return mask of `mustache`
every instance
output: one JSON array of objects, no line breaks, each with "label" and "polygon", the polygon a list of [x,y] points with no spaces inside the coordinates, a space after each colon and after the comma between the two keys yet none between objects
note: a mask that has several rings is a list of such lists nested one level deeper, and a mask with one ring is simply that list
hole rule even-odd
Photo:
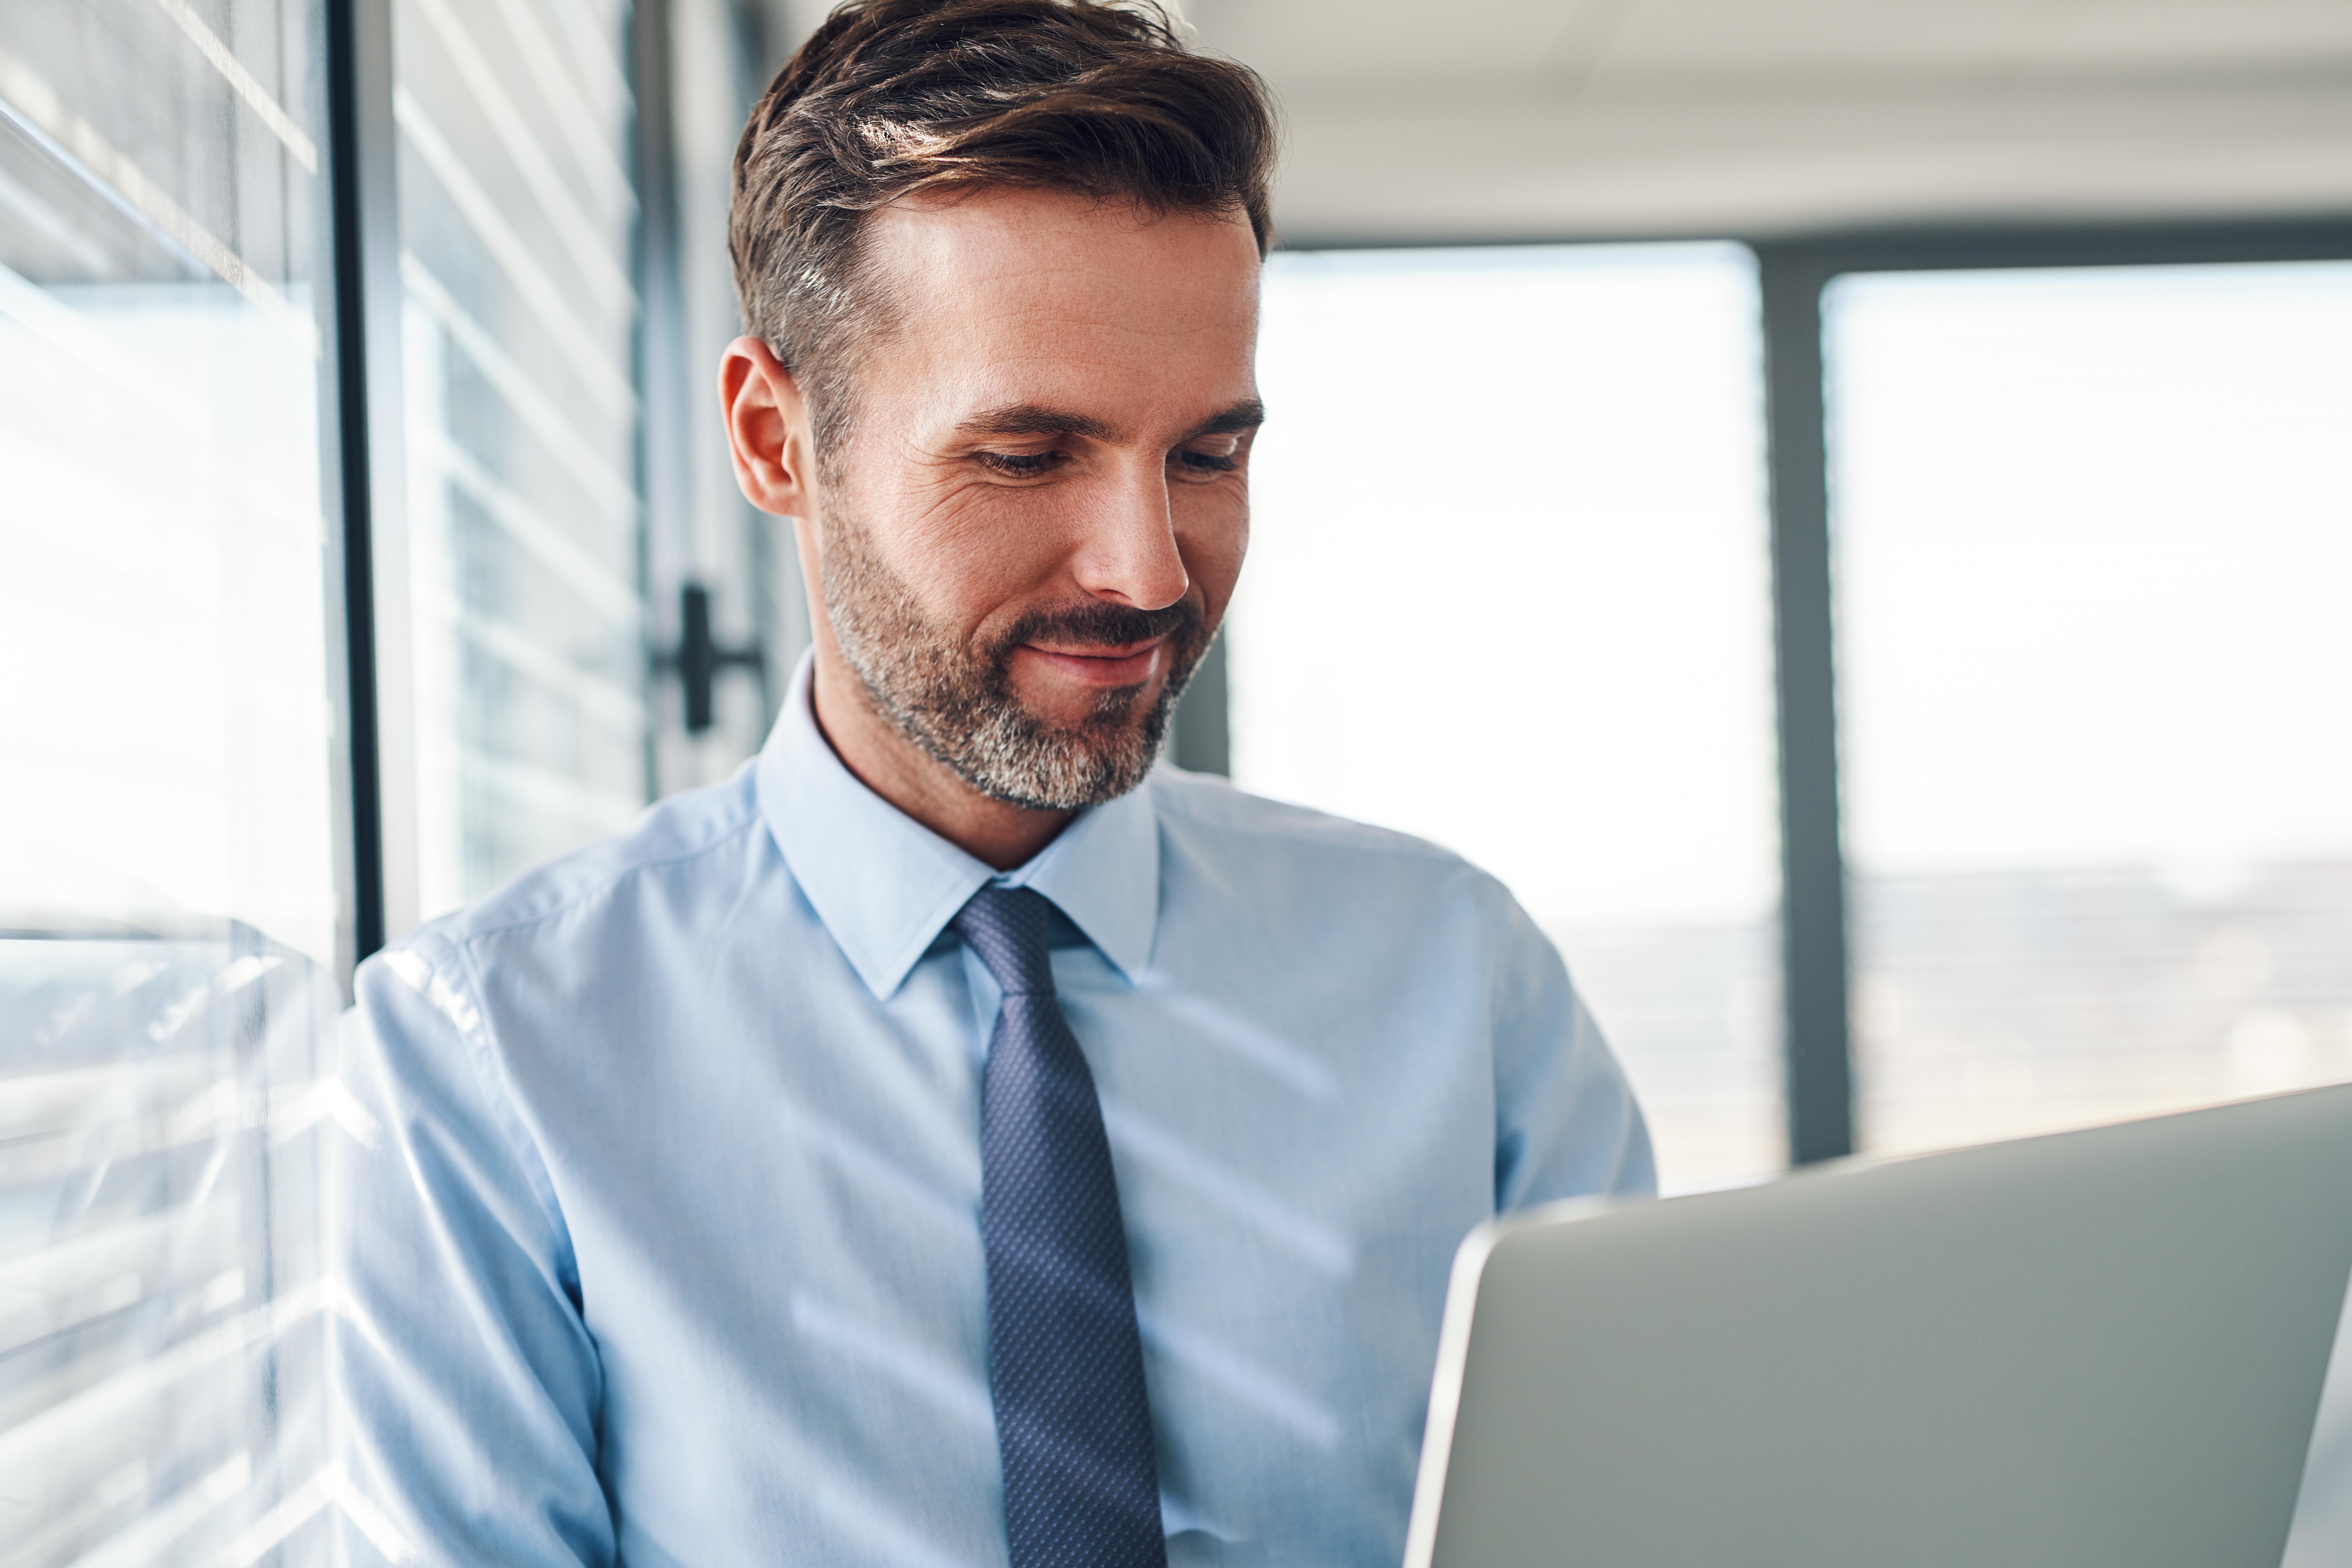
[{"label": "mustache", "polygon": [[1197,637],[1202,617],[1200,610],[1188,597],[1160,609],[1148,611],[1098,601],[1053,609],[1036,609],[1024,613],[998,641],[999,656],[1022,644],[1043,637],[1080,646],[1118,647],[1161,637],[1171,637],[1182,647]]}]

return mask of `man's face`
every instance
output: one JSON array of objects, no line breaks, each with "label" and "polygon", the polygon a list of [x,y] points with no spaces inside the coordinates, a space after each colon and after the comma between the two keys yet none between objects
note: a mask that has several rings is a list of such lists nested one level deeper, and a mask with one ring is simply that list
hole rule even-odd
[{"label": "man's face", "polygon": [[1260,258],[1247,221],[1183,215],[1157,217],[1068,194],[1007,191],[887,207],[871,218],[866,239],[891,329],[862,349],[849,374],[855,410],[847,440],[823,466],[814,511],[822,592],[840,648],[880,713],[980,793],[1020,805],[1070,810],[1133,789],[1156,758],[1171,708],[1223,615],[1246,549],[1246,464],[1258,416],[1253,367]]}]

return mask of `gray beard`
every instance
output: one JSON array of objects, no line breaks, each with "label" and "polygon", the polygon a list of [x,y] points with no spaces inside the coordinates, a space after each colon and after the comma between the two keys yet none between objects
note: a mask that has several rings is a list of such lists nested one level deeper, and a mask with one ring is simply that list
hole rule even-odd
[{"label": "gray beard", "polygon": [[[1112,800],[1138,787],[1160,755],[1174,708],[1208,644],[1208,632],[1188,601],[1153,613],[1105,605],[1024,616],[990,647],[972,650],[929,623],[908,585],[877,557],[865,527],[835,507],[824,525],[823,595],[836,641],[876,709],[899,731],[971,788],[991,798],[1031,810],[1076,810]],[[1141,684],[1103,691],[1087,718],[1070,726],[1049,724],[1024,709],[1012,687],[1008,663],[1016,646],[1051,629],[1079,641],[1111,646],[1164,634],[1170,637],[1171,669],[1158,696],[1146,705]]]}]

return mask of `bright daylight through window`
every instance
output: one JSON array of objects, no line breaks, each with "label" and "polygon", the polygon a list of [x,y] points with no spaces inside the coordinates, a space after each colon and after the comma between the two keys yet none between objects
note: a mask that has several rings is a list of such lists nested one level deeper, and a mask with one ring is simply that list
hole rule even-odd
[{"label": "bright daylight through window", "polygon": [[1866,1149],[1899,1151],[1978,1141],[2352,1078],[2352,265],[2292,265],[1856,276],[1833,284],[1825,300],[1848,855],[1853,868],[1860,1137]]},{"label": "bright daylight through window", "polygon": [[1229,631],[1234,774],[1242,786],[1436,839],[1500,876],[1555,940],[1649,1110],[1668,1191],[1760,1177],[1780,1166],[1773,753],[1758,306],[1752,258],[1737,246],[1276,255],[1266,276],[1259,380],[1271,416],[1254,459],[1252,552]]},{"label": "bright daylight through window", "polygon": [[316,31],[302,7],[243,4],[203,17],[184,5],[15,0],[0,10],[0,1560],[14,1564],[254,1561],[285,1542],[322,1542],[333,1489],[319,1331],[329,1287],[320,1273],[315,1173],[343,1102],[327,1058],[350,932],[336,889],[332,624],[325,607],[335,560],[321,505],[320,262],[324,193]]},{"label": "bright daylight through window", "polygon": [[649,744],[631,354],[637,308],[628,250],[636,207],[627,171],[630,93],[624,73],[625,7],[603,0],[552,5],[401,0],[394,7],[401,208],[410,596],[413,608],[417,916],[443,914],[544,860],[618,830],[646,805]]}]

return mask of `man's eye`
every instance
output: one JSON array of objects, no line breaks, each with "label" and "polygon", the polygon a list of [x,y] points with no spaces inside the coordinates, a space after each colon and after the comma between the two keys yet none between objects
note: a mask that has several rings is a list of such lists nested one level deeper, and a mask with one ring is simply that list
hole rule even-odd
[{"label": "man's eye", "polygon": [[1180,467],[1203,476],[1232,472],[1239,467],[1237,459],[1231,452],[1222,453],[1179,448],[1174,456]]},{"label": "man's eye", "polygon": [[1059,466],[1065,455],[1055,451],[1023,454],[982,451],[976,455],[984,466],[994,471],[1010,477],[1024,478],[1038,477]]}]

